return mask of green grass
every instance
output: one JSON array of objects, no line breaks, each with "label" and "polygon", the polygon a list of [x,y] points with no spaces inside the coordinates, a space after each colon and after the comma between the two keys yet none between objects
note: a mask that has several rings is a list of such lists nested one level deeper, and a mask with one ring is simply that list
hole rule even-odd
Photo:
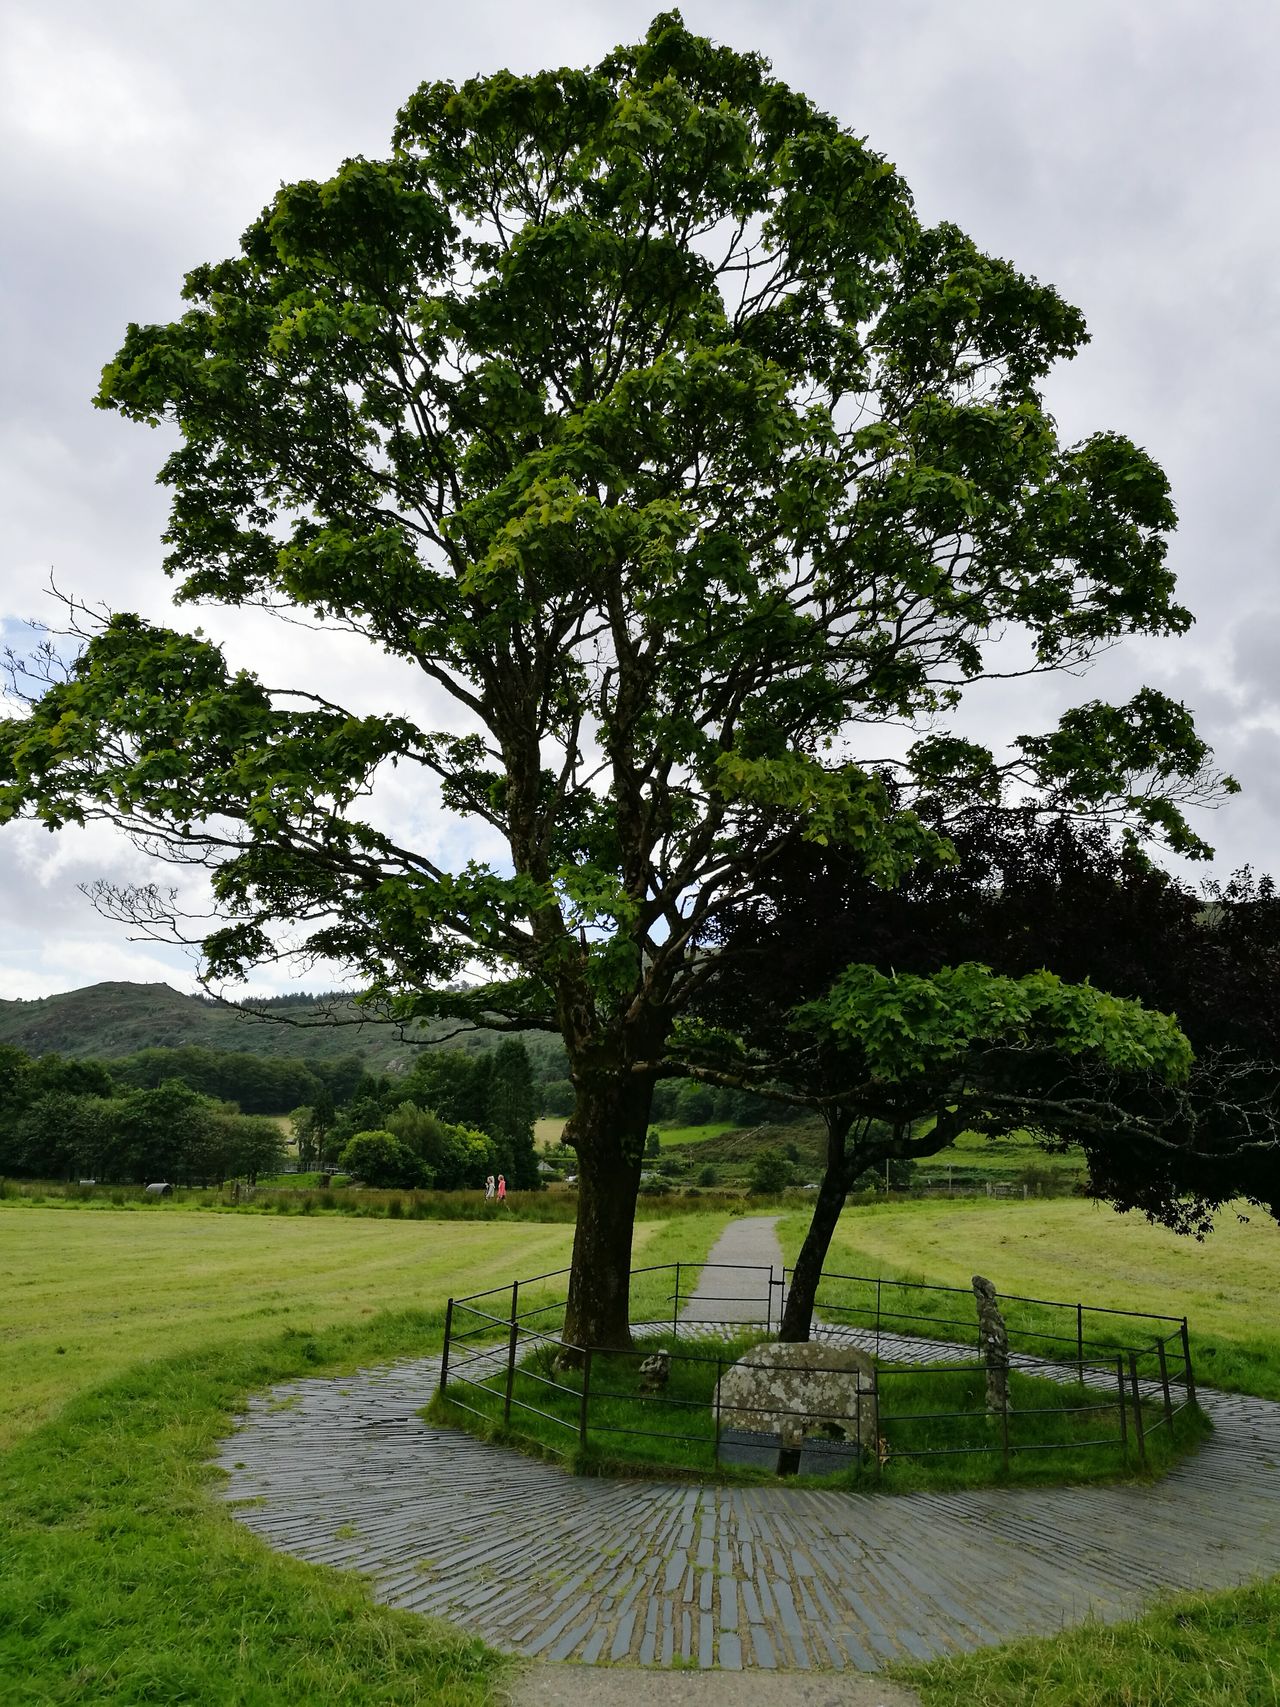
[{"label": "green grass", "polygon": [[[833,1241],[827,1269],[869,1275],[877,1274],[965,1287],[974,1271],[988,1275],[1000,1292],[1188,1316],[1196,1377],[1208,1385],[1280,1399],[1280,1323],[1269,1303],[1280,1291],[1280,1236],[1270,1218],[1256,1211],[1244,1225],[1228,1210],[1215,1231],[1201,1242],[1152,1226],[1137,1214],[1122,1215],[1082,1199],[1044,1201],[929,1200],[865,1204],[845,1212]],[[788,1261],[793,1260],[808,1223],[808,1215],[790,1214],[778,1227]]]},{"label": "green grass", "polygon": [[1059,1154],[1046,1152],[1027,1135],[1017,1132],[996,1140],[974,1133],[962,1133],[952,1145],[917,1163],[914,1179],[916,1185],[946,1186],[949,1169],[956,1184],[964,1180],[1012,1181],[1028,1170],[1053,1177],[1062,1186],[1083,1178],[1085,1171],[1083,1155],[1077,1150]]},{"label": "green grass", "polygon": [[[0,1180],[0,1202],[10,1207],[85,1209],[122,1209],[150,1214],[204,1213],[246,1215],[330,1216],[458,1221],[574,1223],[578,1200],[574,1190],[511,1191],[503,1202],[487,1200],[481,1190],[426,1191],[352,1187],[309,1188],[261,1186],[237,1199],[232,1185],[215,1188],[179,1187],[167,1198],[151,1197],[141,1185],[82,1185],[78,1183]],[[703,1212],[706,1206],[697,1204],[697,1195],[675,1189],[641,1194],[636,1217],[642,1222]]]},{"label": "green grass", "polygon": [[[239,1215],[196,1216],[164,1209],[149,1213],[105,1209],[89,1214],[0,1204],[0,1294],[5,1298],[0,1361],[0,1450],[56,1414],[70,1398],[115,1377],[136,1364],[217,1343],[256,1344],[277,1337],[282,1327],[357,1323],[383,1310],[410,1305],[442,1309],[446,1296],[491,1286],[496,1276],[534,1274],[568,1264],[573,1228],[535,1223],[449,1223]],[[639,1224],[636,1237],[636,1263],[703,1255],[724,1219],[705,1214]]]},{"label": "green grass", "polygon": [[1171,1596],[1140,1619],[1112,1626],[1093,1623],[1055,1637],[1024,1641],[894,1673],[918,1690],[925,1707],[1276,1707],[1280,1702],[1280,1578],[1223,1594]]},{"label": "green grass", "polygon": [[[438,1350],[445,1295],[488,1285],[496,1273],[534,1273],[567,1261],[572,1230],[563,1226],[413,1223],[110,1212],[71,1216],[60,1209],[0,1207],[0,1279],[6,1299],[0,1438],[9,1446],[0,1462],[0,1699],[17,1707],[57,1704],[188,1702],[230,1707],[349,1702],[371,1707],[489,1707],[503,1664],[482,1645],[436,1624],[375,1606],[361,1581],[278,1556],[240,1526],[212,1495],[211,1455],[247,1395],[277,1381]],[[641,1225],[637,1253],[656,1262],[703,1257],[723,1221],[707,1214]]]},{"label": "green grass", "polygon": [[429,1349],[438,1338],[438,1312],[378,1316],[365,1324],[313,1334],[275,1330],[265,1342],[206,1341],[204,1348],[142,1364],[69,1401],[56,1420],[36,1430],[0,1460],[0,1696],[11,1707],[72,1703],[198,1702],[203,1707],[350,1701],[368,1704],[485,1707],[501,1663],[479,1643],[435,1624],[375,1606],[360,1580],[300,1564],[268,1550],[211,1498],[209,1459],[230,1414],[248,1393],[273,1381]]},{"label": "green grass", "polygon": [[318,1171],[306,1171],[258,1177],[256,1183],[257,1189],[277,1189],[306,1190],[323,1189],[321,1181],[327,1181],[330,1186],[344,1187],[348,1178],[345,1174],[335,1173],[324,1174]]},{"label": "green grass", "polygon": [[[581,1474],[645,1471],[662,1476],[676,1470],[719,1482],[772,1482],[773,1471],[716,1461],[715,1390],[720,1374],[762,1340],[757,1332],[732,1341],[675,1339],[670,1334],[646,1341],[632,1353],[593,1356],[587,1391],[587,1443],[581,1444],[583,1372],[555,1369],[551,1344],[524,1353],[515,1372],[510,1419],[504,1422],[506,1371],[492,1374],[481,1383],[455,1379],[450,1397],[434,1400],[429,1416],[543,1456],[556,1456]],[[1010,1378],[1009,1461],[1004,1463],[1002,1431],[986,1417],[984,1375],[966,1359],[963,1368],[913,1371],[882,1367],[879,1374],[882,1437],[888,1444],[887,1462],[850,1463],[823,1477],[804,1477],[803,1485],[874,1488],[890,1492],[982,1486],[997,1483],[1030,1484],[1097,1481],[1139,1473],[1135,1439],[1123,1446],[1118,1409],[1110,1393],[1013,1373]],[[1173,1431],[1163,1427],[1161,1407],[1144,1403],[1148,1470],[1157,1475],[1208,1432],[1203,1418],[1190,1411],[1175,1417]],[[671,1353],[669,1383],[660,1395],[642,1393],[639,1365],[660,1346]]]},{"label": "green grass", "polygon": [[727,1133],[738,1129],[733,1122],[711,1122],[703,1125],[689,1126],[661,1125],[657,1128],[661,1147],[665,1149],[679,1146],[696,1145],[721,1137]]}]

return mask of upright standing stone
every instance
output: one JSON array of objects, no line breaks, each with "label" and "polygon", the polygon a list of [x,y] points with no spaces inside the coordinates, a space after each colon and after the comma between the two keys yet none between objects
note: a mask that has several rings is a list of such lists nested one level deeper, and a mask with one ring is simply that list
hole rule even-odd
[{"label": "upright standing stone", "polygon": [[999,1307],[996,1289],[991,1281],[976,1274],[971,1280],[977,1306],[979,1339],[986,1366],[986,1408],[990,1415],[1003,1414],[1008,1405],[1008,1381],[1009,1349],[1006,1325]]}]

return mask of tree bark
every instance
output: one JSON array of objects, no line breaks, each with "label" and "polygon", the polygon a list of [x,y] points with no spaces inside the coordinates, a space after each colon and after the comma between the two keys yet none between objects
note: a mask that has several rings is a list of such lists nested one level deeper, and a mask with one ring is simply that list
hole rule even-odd
[{"label": "tree bark", "polygon": [[925,1139],[914,1141],[908,1150],[910,1123],[901,1123],[889,1143],[867,1139],[870,1122],[861,1123],[851,1147],[848,1136],[854,1125],[853,1117],[838,1111],[829,1116],[827,1162],[810,1225],[789,1284],[779,1338],[784,1342],[802,1342],[810,1339],[816,1296],[831,1240],[853,1182],[870,1167],[904,1154],[929,1154],[951,1143],[966,1124],[962,1107],[939,1113],[932,1133]]},{"label": "tree bark", "polygon": [[854,1125],[853,1117],[841,1109],[831,1109],[826,1116],[828,1133],[826,1164],[810,1224],[789,1282],[779,1338],[784,1343],[804,1342],[810,1339],[817,1292],[832,1238],[853,1179],[868,1165],[869,1158],[860,1141],[866,1138],[866,1129],[863,1125],[850,1153],[848,1136]]},{"label": "tree bark", "polygon": [[632,1343],[629,1320],[629,1286],[636,1201],[652,1095],[652,1081],[646,1078],[631,1080],[624,1070],[578,1086],[578,1102],[565,1130],[565,1139],[576,1148],[578,1159],[578,1209],[563,1340],[569,1345],[581,1348],[629,1349]]},{"label": "tree bark", "polygon": [[810,1337],[817,1290],[835,1229],[846,1200],[848,1187],[843,1155],[836,1164],[829,1161],[821,1183],[812,1218],[789,1282],[779,1339],[787,1343],[807,1341]]}]

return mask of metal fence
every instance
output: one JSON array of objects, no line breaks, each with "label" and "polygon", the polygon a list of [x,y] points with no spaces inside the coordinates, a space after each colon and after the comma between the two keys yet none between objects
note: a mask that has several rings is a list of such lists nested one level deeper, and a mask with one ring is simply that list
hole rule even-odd
[{"label": "metal fence", "polygon": [[[850,1462],[863,1454],[879,1473],[888,1460],[999,1453],[1006,1467],[1014,1454],[1046,1451],[1112,1449],[1146,1467],[1148,1438],[1196,1400],[1186,1318],[1001,1294],[1000,1304],[1027,1306],[1028,1320],[1009,1319],[1011,1395],[979,1438],[956,1445],[912,1445],[913,1431],[924,1425],[976,1419],[975,1410],[886,1409],[885,1397],[928,1375],[945,1383],[986,1381],[986,1357],[910,1356],[924,1329],[946,1341],[977,1339],[976,1315],[943,1314],[947,1297],[973,1297],[965,1288],[824,1273],[816,1306],[826,1325],[842,1317],[842,1332],[875,1353],[879,1386],[875,1440],[860,1438],[860,1402],[847,1420]],[[461,1409],[520,1434],[524,1417],[542,1420],[542,1443],[570,1457],[590,1446],[603,1453],[619,1442],[678,1444],[691,1468],[719,1467],[725,1459],[720,1380],[744,1349],[681,1346],[680,1339],[706,1329],[721,1337],[767,1339],[782,1317],[788,1270],[749,1265],[673,1263],[633,1271],[632,1280],[669,1274],[671,1291],[658,1294],[667,1314],[646,1325],[646,1337],[670,1323],[670,1375],[666,1390],[646,1392],[618,1383],[629,1361],[638,1364],[655,1352],[653,1342],[624,1352],[567,1343],[562,1336],[565,1268],[448,1301],[439,1393]],[[1020,1377],[1041,1378],[1072,1402],[1020,1405],[1011,1401]],[[1030,1439],[1031,1424],[1041,1433],[1048,1417],[1064,1418],[1059,1437]],[[1114,1323],[1161,1324],[1154,1337],[1121,1333]],[[847,1372],[834,1366],[810,1366],[808,1374]],[[1084,1437],[1073,1429],[1091,1418],[1097,1423]],[[716,1283],[698,1299],[703,1277],[711,1274]],[[1042,1312],[1050,1312],[1055,1326],[1036,1326]],[[609,1407],[623,1404],[630,1414],[621,1420]],[[701,1383],[700,1397],[678,1391]],[[693,1315],[700,1302],[710,1314]]]}]

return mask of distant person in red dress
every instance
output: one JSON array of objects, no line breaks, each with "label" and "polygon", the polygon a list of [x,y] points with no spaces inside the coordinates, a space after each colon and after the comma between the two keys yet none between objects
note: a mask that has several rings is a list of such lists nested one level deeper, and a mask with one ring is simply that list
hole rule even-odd
[{"label": "distant person in red dress", "polygon": [[506,1199],[507,1191],[505,1179],[504,1175],[500,1173],[497,1177],[496,1195],[498,1203],[504,1203]]}]

